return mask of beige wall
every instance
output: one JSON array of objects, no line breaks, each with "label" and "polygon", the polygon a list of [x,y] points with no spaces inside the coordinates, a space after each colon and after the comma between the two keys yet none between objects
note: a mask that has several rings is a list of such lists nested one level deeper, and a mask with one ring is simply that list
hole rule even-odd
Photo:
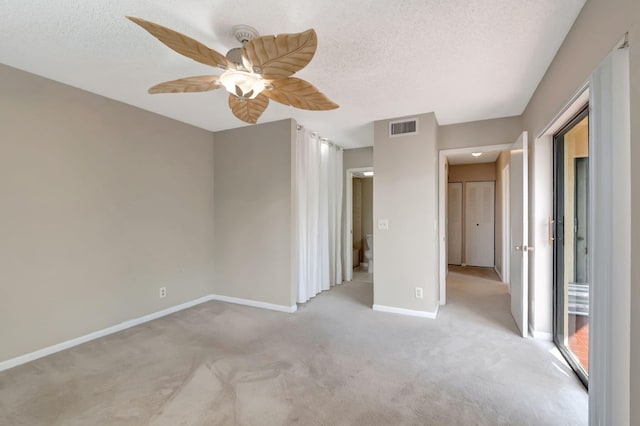
[{"label": "beige wall", "polygon": [[215,227],[216,231],[214,244],[215,284],[214,290],[216,294],[288,306],[296,304],[292,274],[293,263],[291,246],[292,238],[292,181],[291,177],[292,139],[295,135],[295,123],[290,119],[214,133]]},{"label": "beige wall", "polygon": [[[0,218],[0,361],[18,356],[212,293],[213,275],[213,137],[211,133],[115,101],[0,65]],[[159,287],[167,287],[167,298],[159,299]]]},{"label": "beige wall", "polygon": [[522,131],[522,120],[520,116],[509,117],[440,126],[438,138],[438,150],[480,146],[506,144],[515,142]]},{"label": "beige wall", "polygon": [[449,175],[448,182],[462,182],[485,181],[496,181],[496,169],[495,162],[490,163],[469,164],[459,165],[449,165]]},{"label": "beige wall", "polygon": [[[448,172],[448,182],[460,182],[463,184],[462,211],[462,239],[461,256],[462,264],[466,264],[466,231],[465,227],[466,221],[466,183],[470,182],[491,181],[495,182],[496,178],[496,164],[495,163],[486,163],[455,165],[449,165]],[[497,188],[495,190],[497,194]],[[495,229],[497,230],[497,225]]]},{"label": "beige wall", "polygon": [[[388,134],[389,120],[375,121],[374,126],[374,165],[375,171],[374,194],[374,222],[383,219],[389,220],[389,231],[374,230],[375,257],[374,304],[420,311],[434,312],[439,302],[437,234],[437,138],[438,126],[434,113],[418,115],[420,134],[390,138]],[[424,299],[415,298],[415,287],[423,287]]]},{"label": "beige wall", "polygon": [[587,80],[592,72],[630,28],[631,22],[631,0],[588,0],[579,15],[529,102],[523,114],[524,129],[529,130],[532,140],[536,137]]},{"label": "beige wall", "polygon": [[373,147],[364,147],[366,148],[348,149],[343,150],[343,167],[345,172],[349,169],[356,168],[373,167]]}]

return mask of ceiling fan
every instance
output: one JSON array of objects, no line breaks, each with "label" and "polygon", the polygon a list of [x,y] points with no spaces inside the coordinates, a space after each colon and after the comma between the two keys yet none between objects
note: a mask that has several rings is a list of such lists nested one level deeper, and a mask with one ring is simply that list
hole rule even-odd
[{"label": "ceiling fan", "polygon": [[230,50],[226,56],[187,36],[157,24],[135,17],[126,17],[140,26],[164,44],[175,51],[198,62],[225,70],[221,75],[209,75],[189,77],[157,84],[147,91],[152,94],[170,93],[203,92],[223,88],[229,92],[229,106],[236,117],[248,123],[255,124],[269,104],[269,99],[287,105],[306,110],[331,110],[339,107],[307,81],[291,76],[309,63],[314,55],[317,45],[317,37],[314,30],[310,29],[301,33],[259,36],[253,28],[246,26],[234,27],[236,37],[242,42],[243,47]]}]

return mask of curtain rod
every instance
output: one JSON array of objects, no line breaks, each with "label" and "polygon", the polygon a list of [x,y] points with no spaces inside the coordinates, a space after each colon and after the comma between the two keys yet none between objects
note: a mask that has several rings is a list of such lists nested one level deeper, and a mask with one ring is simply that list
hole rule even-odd
[{"label": "curtain rod", "polygon": [[[330,141],[327,137],[323,137],[319,139],[321,143],[325,143],[332,147],[334,147],[334,146],[339,150],[343,150],[343,147],[340,146],[335,143]],[[304,127],[304,126],[300,124],[297,124],[297,130],[299,131],[305,128]],[[311,131],[311,135],[315,137],[318,136],[317,132],[313,131],[312,133]]]}]

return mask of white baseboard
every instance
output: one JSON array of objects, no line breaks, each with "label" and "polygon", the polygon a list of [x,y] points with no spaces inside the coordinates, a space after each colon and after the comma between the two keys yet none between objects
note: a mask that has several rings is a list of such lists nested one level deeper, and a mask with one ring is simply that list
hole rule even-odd
[{"label": "white baseboard", "polygon": [[288,306],[218,295],[212,294],[159,311],[109,327],[32,352],[0,362],[0,372],[73,347],[144,323],[187,309],[199,304],[210,301],[219,301],[266,309],[282,312],[292,313],[297,310],[297,305]]},{"label": "white baseboard", "polygon": [[439,303],[436,307],[435,312],[412,310],[407,309],[374,304],[372,308],[376,311],[406,315],[434,319],[436,319],[439,311]]},{"label": "white baseboard", "polygon": [[4,361],[0,362],[0,371],[6,370],[17,366],[70,348],[138,325],[194,306],[208,301],[213,300],[211,295],[200,298],[137,318],[109,327],[72,339],[20,356]]},{"label": "white baseboard", "polygon": [[537,331],[534,330],[531,324],[529,324],[529,334],[536,340],[552,342],[553,341],[553,337],[552,333],[543,332]]},{"label": "white baseboard", "polygon": [[495,265],[494,268],[494,269],[496,273],[502,282],[504,283],[504,279],[501,273]]},{"label": "white baseboard", "polygon": [[214,300],[243,305],[282,312],[289,313],[293,313],[297,311],[297,304],[289,306],[283,305],[279,305],[270,303],[251,300],[233,297],[218,295],[211,295],[212,299],[210,300]]}]

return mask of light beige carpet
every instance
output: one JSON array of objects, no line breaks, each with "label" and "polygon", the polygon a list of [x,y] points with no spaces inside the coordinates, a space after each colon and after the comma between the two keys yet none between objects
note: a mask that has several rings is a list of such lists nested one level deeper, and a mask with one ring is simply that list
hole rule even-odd
[{"label": "light beige carpet", "polygon": [[449,278],[447,303],[437,320],[409,317],[372,311],[372,287],[365,274],[356,274],[356,280],[317,296],[292,315],[217,302],[211,302],[0,373],[0,425],[8,425],[318,425],[587,425],[587,394],[569,369],[550,354],[552,345],[519,338],[509,312],[505,285],[453,271]]}]

